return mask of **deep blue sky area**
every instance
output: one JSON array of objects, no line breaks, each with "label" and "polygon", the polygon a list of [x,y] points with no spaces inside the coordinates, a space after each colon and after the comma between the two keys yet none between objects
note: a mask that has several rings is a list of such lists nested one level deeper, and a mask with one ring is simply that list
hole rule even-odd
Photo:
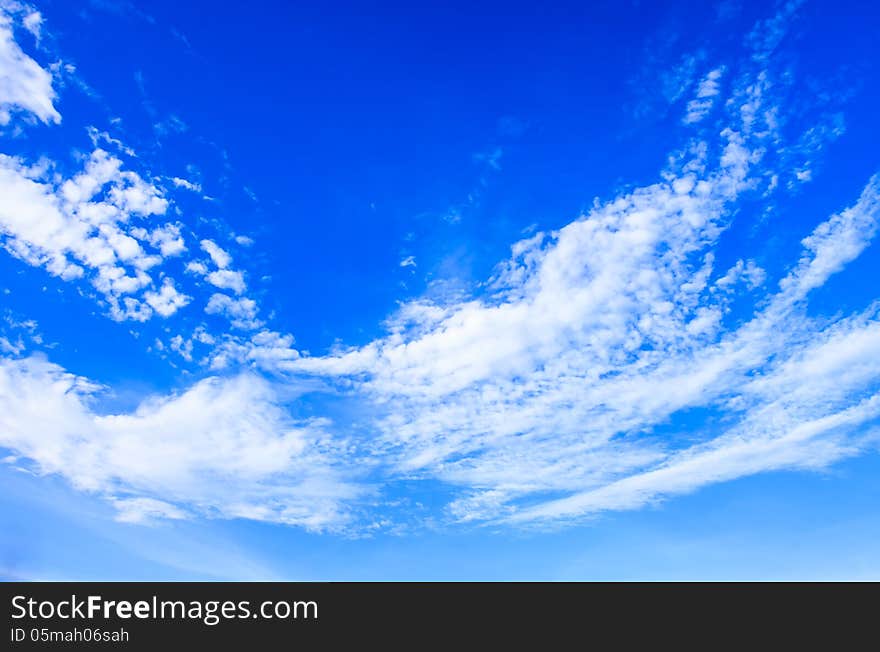
[{"label": "deep blue sky area", "polygon": [[84,579],[878,579],[880,358],[878,222],[880,156],[877,6],[863,1],[714,2],[402,3],[179,2],[124,0],[0,2],[0,572],[1,577]]}]

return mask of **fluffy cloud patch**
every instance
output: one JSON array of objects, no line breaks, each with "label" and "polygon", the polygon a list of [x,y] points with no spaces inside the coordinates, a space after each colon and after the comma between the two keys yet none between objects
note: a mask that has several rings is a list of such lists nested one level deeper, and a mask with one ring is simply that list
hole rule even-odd
[{"label": "fluffy cloud patch", "polygon": [[119,510],[122,521],[142,521],[154,518],[182,518],[189,510],[209,516],[283,522],[319,531],[343,526],[348,518],[346,503],[354,500],[362,490],[346,479],[343,470],[334,466],[334,447],[341,445],[326,434],[326,423],[319,420],[297,421],[289,416],[277,391],[263,379],[251,374],[203,380],[179,394],[147,398],[134,412],[123,414],[100,414],[93,408],[101,388],[38,357],[0,361],[0,445],[16,451],[18,466],[28,461],[36,473],[63,475],[77,488],[107,497]]},{"label": "fluffy cloud patch", "polygon": [[146,182],[136,173],[124,170],[119,159],[99,148],[91,153],[82,171],[65,180],[60,180],[47,165],[28,166],[21,159],[0,154],[0,242],[8,252],[32,265],[43,267],[52,274],[67,281],[88,275],[92,284],[105,298],[115,319],[146,319],[154,311],[166,318],[187,303],[189,298],[177,292],[171,279],[166,278],[157,290],[149,270],[162,262],[165,257],[179,254],[184,246],[178,226],[169,224],[148,228],[138,224],[164,214],[168,205],[160,188]]},{"label": "fluffy cloud patch", "polygon": [[[32,116],[45,123],[61,123],[61,116],[54,106],[56,94],[52,86],[52,76],[32,58],[24,53],[13,37],[13,20],[4,7],[0,5],[0,125],[9,124],[13,112],[20,112]],[[40,15],[36,13],[24,17],[24,26],[35,35],[39,36]]]},{"label": "fluffy cloud patch", "polygon": [[223,315],[229,318],[231,325],[236,328],[249,329],[259,328],[262,324],[256,317],[258,309],[255,301],[245,297],[233,298],[223,294],[216,293],[211,296],[205,309],[206,313]]}]

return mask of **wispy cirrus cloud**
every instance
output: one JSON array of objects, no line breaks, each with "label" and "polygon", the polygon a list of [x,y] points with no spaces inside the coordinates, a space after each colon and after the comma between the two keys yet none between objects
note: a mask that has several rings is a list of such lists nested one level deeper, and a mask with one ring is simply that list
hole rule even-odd
[{"label": "wispy cirrus cloud", "polygon": [[164,222],[148,230],[136,220],[164,215],[169,205],[161,190],[135,173],[123,169],[121,160],[102,149],[95,149],[85,162],[82,171],[66,179],[59,179],[46,160],[30,166],[20,158],[0,155],[0,226],[3,236],[2,245],[8,252],[32,265],[42,267],[65,281],[86,277],[103,296],[114,319],[146,320],[155,312],[168,317],[191,299],[179,291],[171,277],[166,276],[159,282],[151,272],[165,257],[182,252],[176,225]]},{"label": "wispy cirrus cloud", "polygon": [[[781,18],[763,22],[748,38],[759,65],[745,67],[730,86],[720,140],[707,130],[671,158],[660,182],[617,196],[556,232],[538,234],[513,246],[512,254],[482,291],[462,301],[437,304],[425,299],[404,306],[384,338],[327,356],[301,357],[278,363],[287,372],[344,380],[339,388],[375,406],[379,436],[371,452],[388,464],[392,478],[437,478],[462,491],[447,509],[453,519],[514,523],[578,520],[604,510],[630,508],[708,484],[768,470],[820,467],[874,445],[880,375],[876,306],[850,316],[820,319],[808,315],[809,296],[869,246],[877,229],[880,195],[877,178],[870,179],[856,203],[818,225],[804,240],[801,258],[773,284],[754,260],[740,259],[729,269],[716,269],[716,258],[742,197],[775,192],[774,179],[790,162],[779,120],[785,109],[764,54],[780,42],[787,22]],[[719,66],[707,74],[686,110],[685,124],[697,124],[721,97]],[[732,302],[751,307],[737,319],[732,319]],[[858,373],[848,373],[854,360],[863,360]]]}]

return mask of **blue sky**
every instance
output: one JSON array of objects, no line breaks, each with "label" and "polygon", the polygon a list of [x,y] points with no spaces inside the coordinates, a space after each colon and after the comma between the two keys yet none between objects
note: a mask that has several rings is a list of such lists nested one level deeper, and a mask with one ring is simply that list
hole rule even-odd
[{"label": "blue sky", "polygon": [[877,579],[880,524],[880,263],[875,242],[880,218],[877,9],[867,2],[573,3],[537,8],[484,4],[293,6],[289,3],[43,2],[0,1],[0,577],[30,579]]}]

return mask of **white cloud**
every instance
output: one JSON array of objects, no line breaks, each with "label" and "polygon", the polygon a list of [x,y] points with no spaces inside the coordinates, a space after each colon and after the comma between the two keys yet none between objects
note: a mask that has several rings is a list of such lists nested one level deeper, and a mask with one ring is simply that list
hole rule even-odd
[{"label": "white cloud", "polygon": [[827,279],[861,254],[877,233],[880,207],[880,181],[876,176],[866,187],[856,204],[819,225],[810,235],[802,241],[805,251],[794,271],[781,282],[780,286],[786,293],[800,299],[810,291],[824,284]]},{"label": "white cloud", "polygon": [[[60,123],[61,117],[54,105],[56,94],[52,86],[52,76],[28,55],[24,53],[14,39],[12,28],[13,21],[4,8],[0,6],[0,125],[7,125],[11,119],[11,111],[21,111],[29,113],[44,123]],[[29,15],[24,18],[26,28],[38,35],[40,22],[38,13]]]},{"label": "white cloud", "polygon": [[176,187],[181,188],[195,192],[201,192],[202,188],[200,184],[193,182],[183,178],[177,177],[172,177],[171,180]]},{"label": "white cloud", "polygon": [[[748,474],[784,468],[821,468],[841,458],[856,454],[878,443],[880,410],[880,324],[874,310],[869,316],[862,315],[842,322],[826,333],[814,333],[814,341],[787,353],[787,358],[750,382],[745,380],[742,393],[735,399],[751,403],[739,424],[705,444],[700,444],[670,455],[656,467],[569,497],[539,505],[510,516],[510,520],[552,519],[611,509],[633,509],[663,496],[693,491],[705,484],[736,478]],[[772,325],[765,314],[763,328],[770,330]]]},{"label": "white cloud", "polygon": [[187,272],[193,273],[202,276],[207,275],[208,269],[204,263],[197,261],[191,261],[187,263],[185,268]]},{"label": "white cloud", "polygon": [[22,20],[23,25],[38,41],[41,37],[41,30],[43,22],[43,17],[39,11],[31,11],[30,13],[26,14]]},{"label": "white cloud", "polygon": [[39,474],[59,474],[78,488],[107,497],[120,511],[120,520],[140,522],[154,518],[182,518],[188,513],[227,518],[245,518],[298,525],[315,531],[343,527],[350,515],[344,503],[354,500],[362,491],[332,464],[334,447],[341,444],[327,437],[322,421],[296,421],[288,415],[277,392],[264,380],[250,373],[226,379],[210,378],[199,382],[181,394],[149,398],[128,414],[99,414],[91,407],[100,388],[42,359],[0,360],[0,446],[16,450],[20,466],[26,457]]},{"label": "white cloud", "polygon": [[87,132],[94,148],[99,148],[102,142],[113,147],[118,151],[132,158],[137,158],[136,152],[130,147],[126,145],[120,140],[115,138],[105,131],[101,131],[92,126],[87,128]]},{"label": "white cloud", "polygon": [[727,271],[727,273],[716,281],[715,286],[721,290],[730,290],[734,284],[741,280],[745,281],[749,289],[753,289],[763,284],[767,273],[752,260],[744,261],[741,258],[736,264]]},{"label": "white cloud", "polygon": [[714,98],[720,94],[720,87],[719,80],[724,72],[723,68],[717,68],[708,73],[698,86],[696,97],[687,104],[687,112],[683,120],[687,124],[692,124],[701,121],[711,110],[714,104]]},{"label": "white cloud", "polygon": [[237,294],[245,293],[246,287],[242,271],[222,269],[208,273],[205,277],[207,281],[216,287],[223,289],[228,289],[232,290]]},{"label": "white cloud", "polygon": [[159,314],[164,317],[168,317],[187,304],[192,298],[179,292],[176,288],[172,279],[166,277],[161,287],[158,292],[146,292],[144,295],[144,301]]},{"label": "white cloud", "polygon": [[[253,518],[320,529],[337,527],[351,517],[347,505],[361,494],[336,465],[343,459],[363,469],[380,460],[385,481],[439,479],[457,492],[447,511],[455,520],[525,523],[580,519],[607,509],[630,509],[709,484],[767,470],[819,468],[873,444],[880,412],[880,321],[876,305],[848,316],[812,317],[807,310],[809,295],[863,252],[877,232],[880,186],[873,178],[853,205],[821,223],[803,241],[802,255],[780,279],[747,257],[716,271],[716,252],[745,192],[768,195],[784,180],[812,171],[820,149],[843,130],[839,120],[807,130],[793,148],[784,146],[771,74],[750,69],[731,81],[728,101],[720,102],[722,66],[701,80],[682,120],[695,124],[715,110],[729,125],[673,154],[658,181],[603,202],[556,232],[540,232],[516,243],[490,279],[471,295],[410,301],[388,320],[386,334],[365,345],[312,357],[295,349],[293,336],[262,327],[255,299],[213,292],[204,309],[247,333],[210,334],[203,327],[156,345],[191,361],[207,348],[201,362],[216,371],[248,367],[288,374],[274,384],[252,373],[200,381],[181,394],[148,399],[130,414],[107,415],[94,408],[98,387],[40,359],[0,360],[0,444],[31,460],[38,472],[61,474],[76,486],[106,496],[129,523],[203,515]],[[18,158],[0,157],[0,222],[4,248],[66,280],[86,276],[106,298],[116,319],[172,315],[190,300],[162,270],[153,279],[151,269],[186,250],[179,224],[131,226],[167,212],[163,191],[128,170],[95,143],[95,149],[79,175],[60,180],[50,162],[30,167]],[[355,442],[331,437],[332,423],[292,419],[281,395],[307,382],[373,418],[368,436]],[[211,260],[185,262],[185,270],[240,296],[247,291],[243,272],[231,268],[232,256],[211,239],[199,243]],[[748,37],[754,60],[763,62],[782,40],[796,1]],[[677,101],[694,85],[700,58],[688,55],[664,84],[669,101]],[[4,336],[0,349],[17,357],[26,349]],[[733,302],[746,306],[731,320]],[[691,413],[709,414],[695,426]],[[482,159],[497,168],[495,154]]]},{"label": "white cloud", "polygon": [[186,340],[179,334],[170,339],[169,345],[172,351],[176,351],[183,358],[188,361],[192,361],[193,341],[191,340]]},{"label": "white cloud", "polygon": [[796,13],[802,4],[804,0],[787,0],[779,4],[779,9],[772,17],[759,21],[751,32],[747,35],[746,42],[752,52],[752,57],[757,61],[762,62],[767,60],[778,47],[789,31],[792,20],[796,17]]},{"label": "white cloud", "polygon": [[225,294],[215,293],[210,298],[205,309],[207,314],[218,314],[227,317],[233,327],[247,330],[259,328],[262,324],[256,317],[258,310],[257,303],[253,300],[245,297],[233,298]]},{"label": "white cloud", "polygon": [[209,365],[212,370],[223,370],[241,364],[269,370],[276,370],[281,368],[300,357],[300,353],[294,348],[294,339],[292,335],[279,333],[264,328],[247,339],[233,337],[228,334],[219,341],[215,340],[210,343],[216,345],[209,358]]},{"label": "white cloud", "polygon": [[153,229],[146,238],[152,245],[158,248],[162,256],[167,258],[179,255],[186,251],[184,239],[181,233],[181,225],[168,223],[163,226]]},{"label": "white cloud", "polygon": [[[372,443],[373,454],[393,463],[400,477],[434,477],[465,490],[448,508],[453,518],[521,523],[579,519],[601,510],[631,508],[704,485],[766,470],[821,467],[870,445],[880,410],[880,331],[876,307],[847,318],[817,320],[806,316],[806,298],[865,249],[875,234],[880,214],[880,181],[872,178],[856,203],[820,224],[803,242],[804,254],[764,303],[753,297],[754,317],[734,329],[724,321],[732,295],[741,298],[766,283],[766,272],[750,261],[741,261],[722,275],[715,276],[713,251],[724,234],[730,209],[741,192],[754,186],[750,170],[760,159],[761,130],[746,138],[728,128],[714,171],[703,158],[683,160],[665,174],[666,181],[615,198],[553,234],[540,233],[513,246],[512,258],[500,266],[490,285],[495,294],[449,304],[411,303],[389,325],[389,335],[361,347],[321,357],[290,357],[272,361],[278,369],[345,380],[341,386],[373,404],[381,437]],[[695,408],[723,414],[727,426],[683,424],[678,415]],[[682,428],[660,437],[657,429]]]},{"label": "white cloud", "polygon": [[210,257],[216,266],[221,269],[224,269],[228,267],[232,260],[231,256],[214,242],[209,239],[205,239],[200,242],[202,248]]}]

